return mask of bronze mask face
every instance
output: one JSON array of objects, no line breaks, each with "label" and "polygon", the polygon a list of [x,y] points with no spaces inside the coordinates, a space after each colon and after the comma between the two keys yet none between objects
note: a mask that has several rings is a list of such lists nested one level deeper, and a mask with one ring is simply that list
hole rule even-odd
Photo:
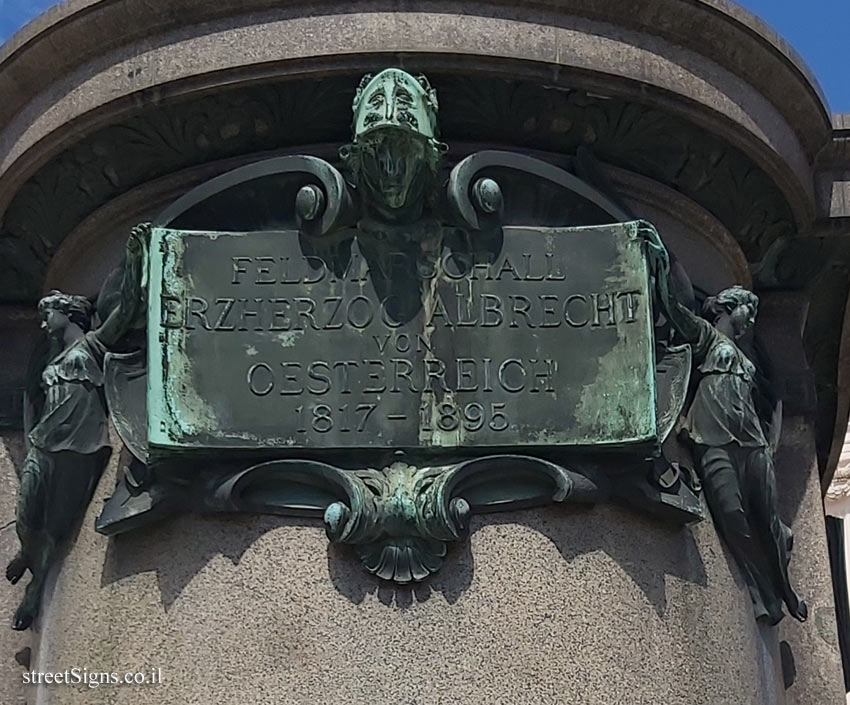
[{"label": "bronze mask face", "polygon": [[357,183],[370,194],[370,201],[389,217],[391,213],[400,215],[405,208],[421,202],[436,173],[440,158],[446,146],[437,141],[437,103],[435,93],[424,77],[416,78],[399,69],[386,69],[373,77],[367,75],[361,82],[353,102],[353,142],[341,150],[342,159],[347,162]]},{"label": "bronze mask face", "polygon": [[423,139],[394,129],[381,131],[367,137],[361,146],[361,176],[363,185],[381,196],[386,205],[394,209],[403,208],[411,199],[421,197],[427,175],[424,159],[426,145]]}]

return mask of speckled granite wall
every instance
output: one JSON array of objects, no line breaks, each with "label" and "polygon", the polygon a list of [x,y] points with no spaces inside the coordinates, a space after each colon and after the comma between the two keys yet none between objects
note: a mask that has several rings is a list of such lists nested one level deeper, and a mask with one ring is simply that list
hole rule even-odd
[{"label": "speckled granite wall", "polygon": [[784,420],[783,438],[777,456],[777,472],[781,490],[782,513],[795,532],[795,546],[791,564],[792,576],[801,587],[809,606],[810,618],[803,625],[787,619],[778,626],[778,634],[784,645],[786,662],[794,676],[787,692],[787,705],[815,705],[845,702],[833,593],[826,541],[824,512],[814,450],[814,435],[809,425],[798,417]]},{"label": "speckled granite wall", "polygon": [[457,546],[437,578],[412,590],[384,587],[362,571],[348,549],[329,548],[322,528],[312,522],[265,517],[221,518],[188,517],[112,541],[93,533],[92,519],[112,478],[106,476],[75,546],[64,565],[41,623],[33,668],[60,671],[74,666],[115,672],[162,667],[162,686],[48,686],[30,690],[30,702],[42,705],[293,704],[340,701],[373,705],[487,703],[513,705],[643,703],[671,705],[770,705],[784,703],[776,632],[756,626],[744,588],[709,521],[680,530],[613,507],[581,510],[550,509],[476,518],[470,543]]},{"label": "speckled granite wall", "polygon": [[[16,660],[16,654],[25,663],[33,641],[33,632],[13,632],[10,628],[11,617],[23,595],[24,581],[13,587],[3,579],[0,588],[0,609],[2,613],[0,620],[0,703],[12,705],[22,705],[26,703],[21,675],[24,669]],[[22,433],[13,431],[0,432],[0,563],[3,567],[16,553],[18,546],[14,523],[18,483],[14,467],[20,467],[25,452]]]}]

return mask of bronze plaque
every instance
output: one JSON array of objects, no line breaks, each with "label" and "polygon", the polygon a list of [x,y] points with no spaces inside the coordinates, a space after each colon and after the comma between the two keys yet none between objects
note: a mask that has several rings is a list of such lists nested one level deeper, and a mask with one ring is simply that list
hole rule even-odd
[{"label": "bronze plaque", "polygon": [[[372,448],[627,445],[656,439],[652,320],[646,263],[635,223],[581,228],[506,228],[498,254],[480,262],[474,256],[462,261],[446,249],[430,276],[376,286],[376,267],[385,272],[393,252],[373,261],[354,240],[345,268],[335,274],[318,255],[304,255],[297,232],[218,233],[154,230],[149,301],[149,428],[151,445],[168,448]],[[395,298],[400,290],[415,297],[414,310],[399,317]]]}]

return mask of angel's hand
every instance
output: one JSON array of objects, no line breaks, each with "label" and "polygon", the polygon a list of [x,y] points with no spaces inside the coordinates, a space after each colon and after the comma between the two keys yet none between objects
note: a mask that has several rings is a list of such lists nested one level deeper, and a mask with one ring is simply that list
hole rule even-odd
[{"label": "angel's hand", "polygon": [[130,329],[142,327],[145,323],[143,318],[147,303],[148,253],[150,235],[153,227],[148,223],[143,223],[132,229],[126,246],[123,263],[123,276],[121,284],[120,301],[110,312],[96,332],[102,343],[108,348],[118,343]]},{"label": "angel's hand", "polygon": [[122,306],[135,307],[144,302],[147,285],[147,261],[150,238],[152,228],[150,223],[142,223],[132,229],[126,246],[124,262],[124,273],[122,283]]},{"label": "angel's hand", "polygon": [[659,281],[665,281],[670,274],[671,268],[669,254],[658,233],[653,226],[647,223],[642,225],[639,232],[643,240],[647,257],[651,270]]}]

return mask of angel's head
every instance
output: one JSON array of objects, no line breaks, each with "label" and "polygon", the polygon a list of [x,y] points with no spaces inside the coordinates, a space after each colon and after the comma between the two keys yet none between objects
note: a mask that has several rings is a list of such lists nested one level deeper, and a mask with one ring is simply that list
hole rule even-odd
[{"label": "angel's head", "polygon": [[706,299],[703,308],[703,316],[716,323],[722,315],[728,317],[734,337],[738,340],[753,328],[758,309],[758,297],[752,292],[738,285],[726,289]]},{"label": "angel's head", "polygon": [[60,335],[70,323],[76,325],[85,332],[90,329],[92,317],[92,304],[86,297],[75,295],[67,294],[57,290],[52,290],[39,301],[38,309],[42,319],[42,326],[50,335]]}]

